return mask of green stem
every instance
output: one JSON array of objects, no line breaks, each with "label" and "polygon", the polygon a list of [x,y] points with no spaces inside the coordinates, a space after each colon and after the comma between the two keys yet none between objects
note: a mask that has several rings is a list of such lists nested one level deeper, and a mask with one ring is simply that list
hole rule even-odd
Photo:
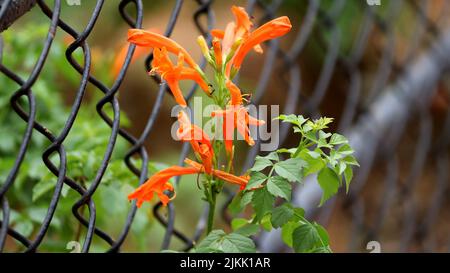
[{"label": "green stem", "polygon": [[212,231],[214,224],[214,218],[216,202],[216,192],[213,185],[211,185],[211,189],[209,201],[209,210],[208,215],[207,234],[208,234]]}]

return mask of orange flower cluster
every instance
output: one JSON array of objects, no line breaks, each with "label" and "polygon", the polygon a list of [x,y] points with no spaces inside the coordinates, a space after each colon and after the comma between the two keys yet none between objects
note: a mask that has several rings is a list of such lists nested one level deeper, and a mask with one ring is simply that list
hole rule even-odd
[{"label": "orange flower cluster", "polygon": [[[235,128],[249,145],[254,145],[254,141],[250,135],[249,125],[259,126],[264,124],[264,121],[251,117],[244,105],[244,101],[241,91],[231,80],[233,76],[240,68],[245,57],[252,49],[259,53],[263,51],[260,44],[265,41],[279,37],[290,31],[291,27],[289,19],[285,16],[273,20],[254,30],[249,16],[242,7],[233,6],[231,10],[236,20],[227,24],[225,30],[212,30],[213,41],[211,50],[202,36],[197,39],[203,53],[209,62],[213,64],[216,74],[222,75],[223,84],[228,91],[229,100],[226,109],[219,110],[212,113],[212,117],[221,117],[223,122],[223,137],[226,151],[232,161],[233,142]],[[182,141],[189,141],[196,156],[201,163],[189,159],[185,160],[187,167],[173,166],[158,172],[132,193],[128,196],[129,200],[136,199],[138,208],[145,201],[150,201],[155,193],[165,206],[171,199],[163,192],[175,190],[169,181],[172,177],[190,174],[203,174],[210,178],[216,178],[239,186],[243,190],[249,181],[249,176],[236,176],[230,173],[214,168],[216,164],[216,158],[210,137],[199,127],[191,123],[189,118],[184,111],[180,111],[178,116],[179,128],[176,136]],[[173,40],[154,32],[137,29],[130,29],[128,33],[128,41],[142,47],[153,49],[154,56],[151,73],[158,73],[169,87],[177,103],[183,107],[188,106],[179,86],[180,80],[191,80],[196,82],[204,92],[210,95],[208,82],[204,73],[188,52]],[[177,63],[173,64],[169,56],[170,52],[177,57]]]}]

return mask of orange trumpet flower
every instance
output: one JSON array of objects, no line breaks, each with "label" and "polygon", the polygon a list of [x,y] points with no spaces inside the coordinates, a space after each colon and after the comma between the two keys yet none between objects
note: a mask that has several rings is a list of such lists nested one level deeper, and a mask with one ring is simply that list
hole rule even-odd
[{"label": "orange trumpet flower", "polygon": [[[129,45],[128,43],[124,45],[123,45],[120,50],[114,61],[114,63],[111,70],[111,73],[113,77],[117,77],[125,61],[127,53],[128,53]],[[143,56],[147,55],[150,53],[148,49],[149,48],[137,46],[132,57],[131,62],[132,63]],[[159,33],[159,30],[155,28],[152,28],[148,30],[150,32]]]},{"label": "orange trumpet flower", "polygon": [[[236,176],[227,172],[219,170],[212,170],[212,175],[215,177],[225,181],[232,184],[239,185],[241,190],[245,188],[250,178],[250,177],[246,175],[244,176]],[[189,159],[187,157],[184,162],[191,167],[196,169],[199,173],[204,172],[204,168],[205,169],[203,165]]]},{"label": "orange trumpet flower", "polygon": [[167,181],[175,176],[190,174],[198,173],[197,168],[189,167],[172,166],[168,168],[160,171],[156,173],[149,179],[132,193],[127,196],[129,200],[137,199],[137,207],[141,207],[142,203],[145,201],[150,201],[153,197],[155,193],[158,196],[164,206],[176,196],[170,198],[163,192],[167,190],[174,192],[173,185]]},{"label": "orange trumpet flower", "polygon": [[271,21],[263,25],[254,31],[249,34],[249,35],[243,42],[237,51],[234,57],[233,64],[238,71],[246,55],[251,49],[265,41],[277,38],[286,34],[291,30],[292,26],[288,17],[286,16],[282,16]]},{"label": "orange trumpet flower", "polygon": [[244,137],[245,141],[251,146],[254,145],[254,139],[250,136],[249,125],[253,125],[258,126],[266,124],[263,120],[259,120],[255,118],[250,116],[246,108],[242,104],[243,99],[242,98],[241,92],[237,86],[231,81],[227,79],[226,85],[231,94],[231,98],[230,105],[224,110],[219,110],[212,112],[212,117],[219,116],[223,117],[223,135],[226,149],[228,153],[231,153],[233,144],[234,134],[234,129],[236,128],[239,134]]},{"label": "orange trumpet flower", "polygon": [[177,103],[184,107],[188,105],[187,104],[179,86],[179,80],[192,80],[196,82],[203,90],[209,94],[209,87],[197,70],[188,67],[184,67],[184,60],[185,56],[180,52],[178,56],[178,61],[176,66],[172,64],[167,52],[167,50],[164,46],[162,49],[156,48],[154,50],[154,58],[152,62],[152,66],[153,68],[151,72],[156,72],[160,74],[162,78],[166,81]]},{"label": "orange trumpet flower", "polygon": [[[189,167],[172,166],[156,173],[149,179],[132,193],[127,196],[130,201],[136,199],[137,201],[136,206],[141,207],[142,203],[146,201],[149,202],[153,197],[155,193],[158,196],[163,205],[166,206],[168,202],[174,199],[175,195],[170,198],[163,191],[174,191],[173,185],[168,180],[175,176],[205,173],[205,166],[189,159],[185,159],[185,162]],[[241,191],[245,188],[250,178],[249,176],[236,176],[221,170],[212,170],[212,175],[217,178],[232,184],[239,185]]]},{"label": "orange trumpet flower", "polygon": [[173,40],[157,33],[151,31],[147,31],[140,29],[129,29],[128,32],[128,41],[137,45],[140,46],[155,48],[161,48],[165,47],[168,51],[178,56],[181,52],[183,54],[187,62],[191,68],[195,69],[199,69],[197,64],[187,51],[181,46]]},{"label": "orange trumpet flower", "polygon": [[194,151],[201,159],[204,167],[207,174],[212,174],[212,166],[214,157],[214,153],[209,136],[199,127],[191,123],[188,116],[184,111],[180,111],[178,115],[179,127],[177,131],[177,136],[180,140],[185,141],[189,141]]}]

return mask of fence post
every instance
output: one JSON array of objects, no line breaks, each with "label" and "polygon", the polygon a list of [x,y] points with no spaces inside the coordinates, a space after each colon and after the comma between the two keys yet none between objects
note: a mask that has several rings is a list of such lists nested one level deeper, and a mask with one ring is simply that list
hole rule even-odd
[{"label": "fence post", "polygon": [[0,32],[2,32],[12,25],[14,21],[18,19],[32,8],[36,4],[36,0],[0,0]]}]

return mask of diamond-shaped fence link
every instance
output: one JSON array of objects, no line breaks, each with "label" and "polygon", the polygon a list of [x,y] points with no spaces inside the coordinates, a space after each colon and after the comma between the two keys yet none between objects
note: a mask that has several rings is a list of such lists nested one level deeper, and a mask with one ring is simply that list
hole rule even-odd
[{"label": "diamond-shaped fence link", "polygon": [[[323,207],[317,207],[321,192],[309,178],[294,190],[294,202],[306,209],[308,216],[325,225],[333,236],[339,237],[337,251],[365,251],[368,241],[380,241],[382,249],[393,251],[450,251],[449,195],[450,89],[448,78],[450,63],[450,1],[409,1],[405,0],[377,1],[343,0],[330,1],[310,0],[291,1],[272,0],[231,1],[244,6],[250,14],[255,14],[256,26],[275,17],[285,5],[296,5],[301,12],[301,16],[292,21],[295,31],[290,42],[274,40],[266,44],[266,53],[251,103],[258,105],[273,92],[285,100],[280,112],[301,114],[315,118],[332,110],[337,122],[336,131],[348,135],[361,166],[355,173],[355,180],[348,195],[342,193]],[[130,231],[137,208],[132,206],[120,234],[114,237],[96,226],[96,205],[93,199],[109,164],[117,138],[125,139],[131,147],[123,160],[140,184],[146,180],[149,172],[147,165],[151,156],[144,145],[157,120],[167,88],[162,82],[144,130],[137,136],[120,127],[120,105],[117,97],[136,47],[130,46],[121,68],[113,84],[109,86],[91,75],[92,55],[87,39],[95,28],[105,1],[97,0],[83,31],[77,32],[61,17],[61,6],[65,4],[78,4],[77,1],[26,1],[4,0],[0,2],[0,26],[1,32],[31,8],[40,10],[50,23],[40,56],[26,78],[2,64],[3,41],[0,45],[0,75],[17,82],[18,90],[0,90],[11,94],[10,106],[26,125],[16,159],[5,181],[0,181],[1,218],[0,235],[0,251],[4,249],[6,238],[11,237],[24,246],[27,252],[37,252],[46,235],[58,204],[64,184],[80,195],[70,212],[86,229],[81,251],[88,252],[93,240],[102,240],[110,245],[109,252],[119,252]],[[11,213],[7,196],[20,172],[20,167],[26,159],[28,145],[34,134],[40,134],[52,142],[42,155],[45,165],[57,179],[51,200],[39,229],[32,237],[24,236],[10,225]],[[32,89],[44,67],[53,65],[47,61],[56,31],[65,32],[75,40],[67,47],[67,60],[80,77],[79,86],[68,117],[57,135],[35,119],[39,109]],[[92,85],[104,94],[96,106],[99,117],[110,127],[110,138],[94,180],[87,189],[68,176],[67,151],[64,144],[78,115],[88,85]],[[161,202],[152,208],[154,216],[166,229],[161,249],[167,249],[175,236],[185,244],[184,250],[190,250],[203,234],[208,207],[200,215],[194,235],[175,228],[175,206],[170,202],[165,216],[161,211]],[[210,40],[209,31],[215,27],[214,6],[221,1],[196,0],[197,9],[191,13],[198,32]],[[125,24],[132,28],[142,28],[144,5],[152,5],[152,1],[123,0],[115,2]],[[286,251],[280,239],[280,230],[260,234],[256,239],[259,251],[270,252]],[[177,0],[174,4],[164,35],[169,37],[177,26],[180,12],[188,1]],[[249,150],[242,169],[247,170],[261,150],[259,141]],[[281,146],[288,138],[291,128],[282,124],[277,135]],[[229,192],[229,197],[222,207],[222,216],[228,224],[231,220],[226,209],[234,194]],[[306,56],[313,50],[318,51],[322,58],[308,64]],[[71,56],[77,49],[83,51],[83,63],[78,63]],[[180,165],[189,151],[189,145],[185,144],[180,153]],[[417,136],[405,146],[404,141],[412,132]],[[344,31],[342,22],[350,22],[352,31]],[[152,55],[146,59],[146,69],[150,70]],[[424,183],[428,184],[429,192],[420,192]],[[138,167],[132,159],[137,157],[143,162]],[[193,85],[186,99],[191,98],[195,89]],[[425,178],[424,173],[434,173],[433,178]],[[436,122],[435,115],[442,117],[443,122]],[[112,108],[112,114],[108,114],[105,107]],[[406,13],[407,20],[398,19]],[[24,109],[23,99],[28,107]],[[82,213],[84,207],[88,213]]]}]

